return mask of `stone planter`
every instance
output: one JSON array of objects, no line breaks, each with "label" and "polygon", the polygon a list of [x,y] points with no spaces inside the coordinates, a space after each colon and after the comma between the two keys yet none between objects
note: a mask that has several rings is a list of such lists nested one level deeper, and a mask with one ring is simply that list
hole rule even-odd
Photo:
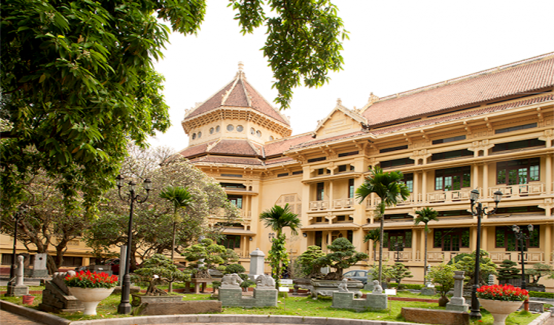
[{"label": "stone planter", "polygon": [[298,279],[293,279],[294,289],[294,293],[296,294],[298,293],[298,289],[302,289],[309,290],[309,291],[313,290],[313,286],[311,284],[311,279],[309,278],[296,278]]},{"label": "stone planter", "polygon": [[494,319],[493,325],[504,325],[506,319],[508,315],[516,311],[523,303],[523,301],[504,301],[478,298],[480,305],[493,315]]},{"label": "stone planter", "polygon": [[132,294],[132,300],[131,305],[135,307],[142,305],[140,304],[151,303],[168,303],[181,302],[184,296],[180,295],[167,295],[155,296],[151,296],[140,294]]},{"label": "stone planter", "polygon": [[72,287],[68,287],[69,292],[84,304],[85,309],[83,313],[85,315],[96,315],[96,309],[98,305],[102,300],[106,298],[113,292],[114,288],[88,288]]},{"label": "stone planter", "polygon": [[[318,295],[323,296],[332,297],[334,292],[339,292],[338,286],[342,282],[338,280],[321,280],[311,279],[311,284],[313,288],[311,291],[311,295],[313,299],[317,299]],[[348,291],[353,292],[356,297],[358,298],[362,296],[361,290],[364,286],[362,282],[354,280],[349,280],[347,284]]]}]

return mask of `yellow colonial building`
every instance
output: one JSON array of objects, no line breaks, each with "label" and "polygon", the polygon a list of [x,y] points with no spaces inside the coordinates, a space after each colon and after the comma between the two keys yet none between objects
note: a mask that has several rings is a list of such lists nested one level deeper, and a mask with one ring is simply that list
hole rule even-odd
[{"label": "yellow colonial building", "polygon": [[[517,225],[526,230],[530,223],[534,228],[525,244],[527,269],[536,263],[554,265],[554,218],[552,214],[554,195],[554,52],[385,97],[372,94],[360,109],[344,107],[338,99],[336,106],[312,132],[293,136],[289,120],[258,93],[248,81],[241,65],[235,77],[206,101],[185,112],[182,124],[190,145],[179,153],[207,174],[219,181],[234,204],[241,209],[241,222],[225,228],[225,245],[241,254],[241,263],[248,268],[250,252],[257,248],[267,253],[270,247],[270,232],[259,220],[260,213],[275,205],[288,205],[301,217],[302,227],[299,236],[291,236],[287,228],[288,247],[292,256],[300,255],[309,245],[318,245],[324,250],[337,237],[346,237],[361,251],[370,254],[370,259],[357,265],[354,269],[368,269],[376,260],[371,243],[364,243],[363,236],[380,225],[374,213],[379,198],[373,196],[360,203],[354,197],[354,192],[363,182],[371,167],[379,166],[386,171],[401,170],[411,194],[407,200],[386,210],[385,221],[384,257],[391,264],[397,259],[409,266],[415,276],[410,282],[422,283],[425,247],[423,226],[414,226],[415,211],[430,206],[439,212],[439,221],[430,223],[427,258],[431,265],[449,260],[457,254],[475,250],[478,220],[470,213],[469,191],[478,189],[483,206],[494,208],[493,193],[499,189],[504,194],[497,213],[482,220],[482,246],[497,264],[506,259],[518,261],[520,247],[510,226]],[[73,241],[64,257],[68,266],[89,264],[90,251],[80,241]],[[3,235],[1,248],[4,267],[8,264],[12,240]],[[540,280],[550,291],[554,291],[554,280]],[[209,220],[212,226],[224,220]],[[399,250],[394,250],[397,243],[402,244]]]},{"label": "yellow colonial building", "polygon": [[[339,99],[334,109],[311,132],[293,136],[289,120],[260,95],[248,81],[241,65],[235,78],[207,100],[186,112],[182,124],[190,145],[179,153],[207,174],[217,179],[226,190],[230,200],[243,211],[241,222],[225,229],[225,245],[236,250],[248,265],[248,253],[257,248],[267,253],[270,247],[269,232],[258,219],[259,213],[273,206],[289,204],[302,220],[301,234],[289,237],[288,248],[293,256],[301,253],[310,245],[318,245],[324,250],[335,238],[344,237],[372,257],[355,268],[368,268],[375,259],[371,242],[365,244],[362,239],[370,230],[380,227],[374,213],[378,198],[373,196],[361,203],[354,198],[354,192],[363,182],[371,167],[379,166],[386,171],[401,170],[411,194],[406,201],[386,210],[385,223],[384,257],[391,263],[398,259],[410,267],[415,276],[411,281],[422,283],[425,239],[422,225],[414,226],[415,211],[430,206],[439,212],[439,221],[430,223],[427,258],[432,265],[449,260],[457,254],[475,250],[478,220],[470,212],[469,192],[476,188],[480,193],[480,202],[491,210],[494,206],[493,193],[499,189],[504,194],[497,213],[482,220],[482,246],[497,264],[506,259],[518,261],[520,248],[511,226],[518,225],[527,231],[527,224],[535,226],[524,246],[528,268],[535,263],[554,264],[554,218],[552,214],[554,194],[553,162],[554,150],[554,52],[543,55],[385,97],[373,95],[358,109],[344,107]],[[542,281],[550,290],[554,290],[554,280]],[[396,243],[403,244],[395,251]]]}]

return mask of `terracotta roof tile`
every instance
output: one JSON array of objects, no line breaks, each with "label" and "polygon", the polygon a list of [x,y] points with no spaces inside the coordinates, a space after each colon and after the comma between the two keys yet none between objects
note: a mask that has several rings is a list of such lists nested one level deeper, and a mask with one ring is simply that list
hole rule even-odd
[{"label": "terracotta roof tile", "polygon": [[214,163],[229,164],[253,165],[262,166],[263,164],[262,160],[257,159],[253,159],[233,157],[211,156],[207,156],[202,158],[201,160],[191,161],[192,162]]},{"label": "terracotta roof tile", "polygon": [[291,124],[286,120],[272,107],[270,105],[247,81],[244,81],[244,85],[248,93],[250,94],[252,103],[252,107],[256,110],[265,114],[287,125]]},{"label": "terracotta roof tile", "polygon": [[376,125],[400,119],[418,116],[458,107],[485,102],[486,101],[554,86],[554,53],[549,53],[529,63],[530,59],[525,61],[489,70],[466,77],[461,77],[449,82],[429,86],[421,90],[416,90],[402,94],[397,98],[383,98],[368,108],[362,115],[368,120],[369,125]]},{"label": "terracotta roof tile", "polygon": [[186,148],[180,152],[178,153],[184,157],[192,157],[203,153],[207,151],[206,150],[209,144],[207,143],[203,144],[202,144],[195,146]]},{"label": "terracotta roof tile", "polygon": [[209,150],[209,153],[226,154],[238,155],[249,156],[257,156],[259,155],[249,143],[247,140],[221,140],[221,141],[214,146],[214,147]]},{"label": "terracotta roof tile", "polygon": [[444,122],[490,113],[534,104],[554,100],[554,93],[549,95],[543,96],[497,105],[493,105],[472,110],[434,118],[426,119],[420,121],[387,127],[380,129],[370,131],[371,133],[376,135],[389,133],[412,128],[415,128],[427,125],[431,125]]},{"label": "terracotta roof tile", "polygon": [[269,157],[279,155],[288,150],[292,147],[297,145],[308,141],[313,139],[310,133],[309,134],[301,135],[293,137],[280,139],[268,144],[264,145],[266,156]]},{"label": "terracotta roof tile", "polygon": [[318,139],[316,139],[312,141],[307,141],[298,145],[291,147],[291,149],[295,149],[302,148],[318,144],[335,141],[335,140],[339,140],[353,137],[364,134],[367,134],[367,132],[361,131],[357,131],[355,132],[341,135],[333,137]]},{"label": "terracotta roof tile", "polygon": [[271,165],[290,162],[295,162],[296,160],[292,158],[288,157],[282,157],[280,158],[268,160],[264,163],[267,165]]},{"label": "terracotta roof tile", "polygon": [[230,90],[233,84],[233,81],[226,86],[215,94],[202,104],[191,112],[185,119],[189,119],[202,114],[208,112],[221,106],[222,101],[224,96],[226,92]]},{"label": "terracotta roof tile", "polygon": [[230,106],[249,107],[248,102],[244,88],[242,82],[242,80],[239,80],[227,98],[224,103],[225,106]]}]

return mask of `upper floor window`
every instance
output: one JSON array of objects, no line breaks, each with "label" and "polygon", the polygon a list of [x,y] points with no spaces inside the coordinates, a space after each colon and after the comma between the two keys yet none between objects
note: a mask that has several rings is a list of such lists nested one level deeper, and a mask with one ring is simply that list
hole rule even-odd
[{"label": "upper floor window", "polygon": [[196,133],[193,133],[192,138],[194,141],[196,138]]},{"label": "upper floor window", "polygon": [[220,132],[220,126],[219,125],[217,126],[216,127],[215,131],[218,132]]},{"label": "upper floor window", "polygon": [[447,159],[457,158],[469,156],[474,156],[473,152],[466,149],[462,149],[464,150],[459,150],[444,152],[432,154],[432,158],[431,156],[432,161]]},{"label": "upper floor window", "polygon": [[469,228],[450,228],[446,229],[434,229],[434,237],[433,246],[436,248],[442,248],[443,251],[459,251],[461,247],[465,248],[469,247],[470,240],[469,237]]},{"label": "upper floor window", "polygon": [[396,151],[401,150],[408,149],[408,145],[402,145],[404,146],[400,146],[394,147],[381,149],[380,148],[379,153],[384,153]]},{"label": "upper floor window", "polygon": [[521,149],[525,148],[545,146],[545,141],[542,141],[538,139],[527,139],[529,140],[524,140],[512,142],[502,143],[496,144],[492,149],[493,152],[498,152],[510,150]]},{"label": "upper floor window", "polygon": [[410,193],[414,192],[413,191],[413,173],[409,173],[411,174],[404,174],[403,179],[400,181],[403,183],[408,187]]},{"label": "upper floor window", "polygon": [[228,198],[231,204],[235,205],[237,208],[242,209],[243,205],[243,197],[239,195],[228,195]]},{"label": "upper floor window", "polygon": [[307,162],[310,163],[315,162],[322,161],[326,160],[326,157],[320,157],[316,158],[308,159]]},{"label": "upper floor window", "polygon": [[231,249],[240,248],[241,236],[239,235],[224,235],[224,239],[223,237],[219,242],[219,244],[224,246],[229,249]]},{"label": "upper floor window", "polygon": [[317,183],[316,196],[316,200],[318,201],[322,201],[324,198],[324,184],[322,181],[321,183]]},{"label": "upper floor window", "polygon": [[[220,184],[223,188],[234,189],[246,189],[246,186],[244,184],[232,183],[220,183]],[[222,175],[223,177],[223,174]]]},{"label": "upper floor window", "polygon": [[532,128],[537,127],[537,123],[530,123],[532,124],[528,124],[511,127],[500,129],[495,130],[495,134],[497,134],[515,131],[519,130]]},{"label": "upper floor window", "polygon": [[398,247],[401,252],[405,248],[412,248],[412,230],[390,230],[388,231],[384,231],[383,242],[383,247],[387,248],[390,250],[396,250],[395,244],[402,244]]},{"label": "upper floor window", "polygon": [[408,165],[412,165],[414,164],[414,160],[409,158],[400,158],[402,159],[398,159],[385,161],[380,162],[381,169],[382,168],[388,168],[397,166]]},{"label": "upper floor window", "polygon": [[[515,232],[513,231],[511,226],[500,226],[496,227],[495,234],[495,241],[496,239],[495,248],[504,248],[508,251],[517,251],[521,250],[520,241],[516,239]],[[526,235],[527,239],[524,239],[524,245],[523,249],[527,251],[527,248],[536,248],[540,247],[540,226],[533,226],[533,231],[531,232],[528,231],[527,227],[521,227],[520,225],[520,230]]]},{"label": "upper floor window", "polygon": [[441,139],[434,140],[433,139],[432,144],[438,144],[452,142],[456,141],[465,140],[466,138],[465,134],[460,136],[452,137]]},{"label": "upper floor window", "polygon": [[497,163],[497,184],[505,184],[509,185],[526,184],[531,181],[536,181],[540,180],[540,158],[533,158],[531,159],[525,159],[501,162]]},{"label": "upper floor window", "polygon": [[234,130],[234,125],[230,124],[227,126],[227,131],[231,131],[230,132]]},{"label": "upper floor window", "polygon": [[236,128],[237,132],[242,132],[244,129],[242,125],[238,125]]},{"label": "upper floor window", "polygon": [[459,190],[464,187],[470,187],[470,181],[471,177],[470,166],[460,167],[438,170],[435,171],[435,190],[445,190],[443,191]]},{"label": "upper floor window", "polygon": [[339,153],[338,156],[339,157],[344,157],[349,156],[356,155],[360,152],[358,151],[354,151],[352,152]]},{"label": "upper floor window", "polygon": [[210,128],[209,133],[212,134],[214,133],[214,128],[212,128],[214,127]]},{"label": "upper floor window", "polygon": [[349,187],[348,198],[354,198],[355,189],[354,184],[354,179],[349,179]]}]

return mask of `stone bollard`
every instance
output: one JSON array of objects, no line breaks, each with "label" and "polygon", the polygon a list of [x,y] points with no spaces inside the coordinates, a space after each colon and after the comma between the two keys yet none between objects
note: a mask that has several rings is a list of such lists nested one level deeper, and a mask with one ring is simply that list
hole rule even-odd
[{"label": "stone bollard", "polygon": [[469,305],[465,303],[465,299],[463,296],[463,289],[464,271],[454,271],[455,275],[453,277],[455,281],[454,288],[454,295],[451,300],[446,306],[446,310],[459,311],[467,312]]}]

